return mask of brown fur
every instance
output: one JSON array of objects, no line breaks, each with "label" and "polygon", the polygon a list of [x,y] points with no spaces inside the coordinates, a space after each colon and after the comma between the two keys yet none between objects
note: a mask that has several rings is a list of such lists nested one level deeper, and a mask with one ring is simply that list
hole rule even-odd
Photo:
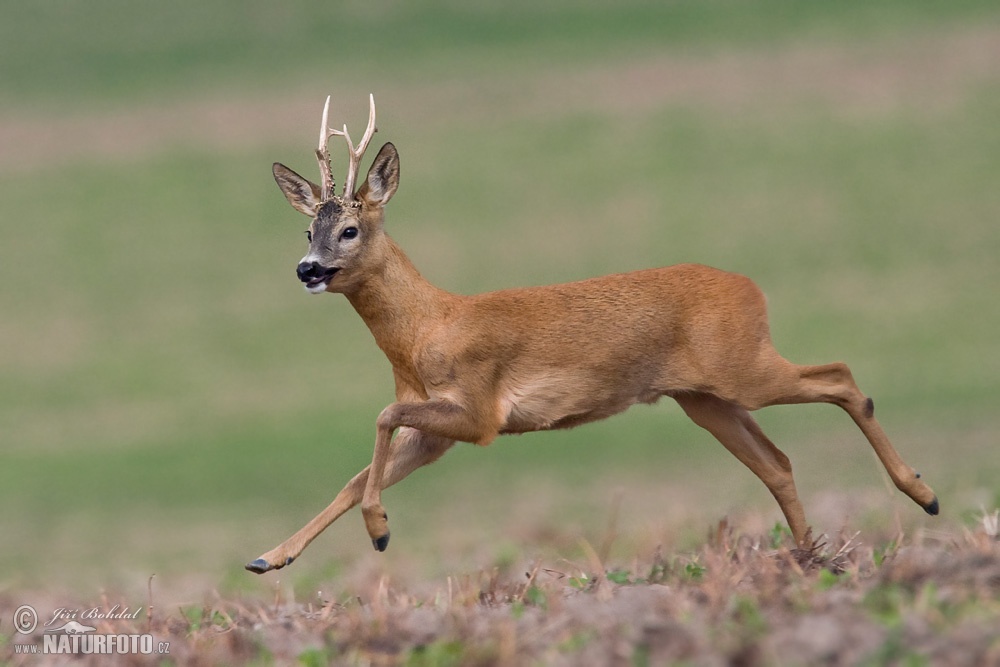
[{"label": "brown fur", "polygon": [[[324,511],[291,538],[247,566],[257,573],[287,565],[329,524],[360,501],[369,535],[380,551],[388,542],[387,516],[380,502],[381,490],[442,455],[456,440],[486,445],[502,434],[570,427],[611,416],[637,403],[651,403],[663,396],[672,396],[695,422],[709,431],[764,482],[779,503],[797,543],[805,546],[809,529],[794,486],[789,460],[763,433],[749,412],[776,403],[829,402],[844,408],[865,434],[898,488],[930,512],[938,510],[935,495],[899,457],[873,416],[872,402],[861,393],[844,363],[800,367],[782,358],[771,345],[764,296],[751,279],[694,263],[612,275],[566,284],[505,290],[472,296],[454,295],[430,285],[383,230],[384,208],[399,184],[399,158],[393,145],[385,144],[356,195],[360,208],[321,207],[317,187],[281,165],[275,165],[275,179],[293,207],[314,216],[310,255],[326,267],[339,267],[325,290],[345,294],[393,365],[397,399],[378,416],[373,464],[357,475]],[[338,242],[344,228],[358,227],[360,240]]]}]

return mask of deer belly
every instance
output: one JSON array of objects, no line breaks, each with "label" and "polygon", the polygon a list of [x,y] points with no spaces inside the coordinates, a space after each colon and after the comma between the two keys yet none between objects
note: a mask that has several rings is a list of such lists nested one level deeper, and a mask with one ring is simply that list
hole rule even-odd
[{"label": "deer belly", "polygon": [[577,379],[557,376],[547,376],[507,388],[500,396],[498,408],[500,413],[503,433],[519,433],[570,427],[605,418],[623,411],[637,402],[651,402],[648,397],[633,395],[614,395],[609,393],[606,386],[601,388],[587,387]]}]

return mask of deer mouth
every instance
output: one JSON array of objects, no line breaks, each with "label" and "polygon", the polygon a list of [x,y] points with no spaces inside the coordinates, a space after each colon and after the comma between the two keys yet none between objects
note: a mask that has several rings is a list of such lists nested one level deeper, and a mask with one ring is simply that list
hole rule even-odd
[{"label": "deer mouth", "polygon": [[306,290],[314,295],[325,291],[330,281],[339,270],[339,268],[331,268],[325,270],[322,275],[303,281]]}]

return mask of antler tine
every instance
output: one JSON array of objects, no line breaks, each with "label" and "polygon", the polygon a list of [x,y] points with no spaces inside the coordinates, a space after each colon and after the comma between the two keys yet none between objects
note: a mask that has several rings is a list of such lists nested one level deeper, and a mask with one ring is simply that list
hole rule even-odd
[{"label": "antler tine", "polygon": [[318,147],[316,153],[322,180],[321,183],[321,197],[322,201],[326,201],[334,195],[335,185],[335,180],[332,174],[328,146],[329,137],[337,132],[328,128],[328,113],[331,96],[327,96],[322,116]]},{"label": "antler tine", "polygon": [[377,132],[375,103],[373,94],[370,94],[369,120],[364,134],[357,148],[355,148],[348,133],[346,123],[343,127],[343,131],[330,130],[331,135],[336,134],[345,138],[350,155],[350,162],[344,188],[344,199],[350,201],[353,197],[354,187],[360,163],[374,133]]},{"label": "antler tine", "polygon": [[349,152],[349,165],[344,187],[343,200],[350,201],[353,197],[354,187],[360,163],[374,133],[377,132],[374,96],[370,93],[369,121],[365,132],[359,145],[355,148],[348,132],[346,124],[339,130],[328,127],[328,115],[330,96],[328,96],[324,107],[318,147],[316,153],[322,177],[322,200],[325,201],[335,196],[335,184],[330,165],[330,157],[327,144],[330,136],[341,136],[345,138]]}]

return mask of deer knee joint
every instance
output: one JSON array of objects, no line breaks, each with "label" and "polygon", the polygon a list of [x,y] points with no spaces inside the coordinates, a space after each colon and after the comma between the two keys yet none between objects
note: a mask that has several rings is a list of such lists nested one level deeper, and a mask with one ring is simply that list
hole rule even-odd
[{"label": "deer knee joint", "polygon": [[383,409],[377,418],[376,423],[376,427],[380,430],[394,430],[399,424],[400,415],[399,413],[398,404],[394,403]]}]

